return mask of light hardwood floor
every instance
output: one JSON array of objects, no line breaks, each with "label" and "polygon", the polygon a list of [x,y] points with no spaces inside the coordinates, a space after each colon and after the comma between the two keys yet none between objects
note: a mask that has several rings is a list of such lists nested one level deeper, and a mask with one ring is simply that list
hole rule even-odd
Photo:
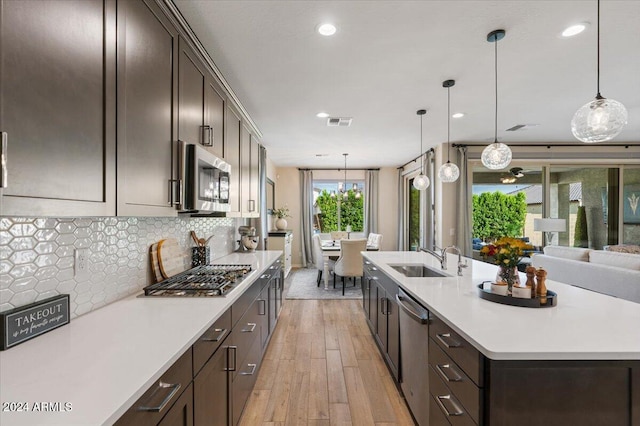
[{"label": "light hardwood floor", "polygon": [[278,324],[267,349],[256,383],[241,420],[240,425],[410,425],[414,424],[403,400],[395,386],[367,326],[360,300],[285,300]]}]

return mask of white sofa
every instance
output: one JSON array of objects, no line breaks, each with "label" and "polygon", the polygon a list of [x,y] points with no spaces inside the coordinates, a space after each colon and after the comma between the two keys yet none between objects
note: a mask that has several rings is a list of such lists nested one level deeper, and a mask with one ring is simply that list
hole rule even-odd
[{"label": "white sofa", "polygon": [[548,279],[561,282],[616,297],[640,303],[640,255],[636,254],[625,253],[569,247],[553,246],[546,246],[543,254],[537,254],[532,257],[532,266],[541,267],[548,271]]}]

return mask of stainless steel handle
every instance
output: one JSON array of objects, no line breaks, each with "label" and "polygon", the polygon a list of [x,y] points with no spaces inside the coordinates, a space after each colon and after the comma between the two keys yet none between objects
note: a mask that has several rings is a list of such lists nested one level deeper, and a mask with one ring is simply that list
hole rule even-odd
[{"label": "stainless steel handle", "polygon": [[428,324],[428,315],[426,318],[420,315],[412,309],[411,309],[409,305],[403,302],[407,299],[397,293],[395,297],[398,303],[399,307],[404,311],[414,320],[422,324]]},{"label": "stainless steel handle", "polygon": [[255,200],[250,200],[252,199],[248,200],[248,211],[250,212],[254,212],[255,210]]},{"label": "stainless steel handle", "polygon": [[253,332],[255,329],[257,325],[256,323],[248,323],[246,324],[252,328],[248,329],[242,329],[241,332]]},{"label": "stainless steel handle", "polygon": [[213,139],[213,126],[207,125],[203,125],[205,126],[201,126],[201,134],[202,140],[201,144],[204,146],[212,147],[214,146]]},{"label": "stainless steel handle", "polygon": [[443,333],[441,334],[436,334],[436,337],[448,348],[456,348],[461,347],[461,343],[452,338],[450,333]]},{"label": "stainless steel handle", "polygon": [[7,155],[8,143],[8,133],[4,132],[0,132],[1,137],[0,146],[0,188],[7,188],[8,182]]},{"label": "stainless steel handle", "polygon": [[[448,382],[461,382],[462,380],[462,376],[460,376],[456,370],[449,364],[436,364],[436,369],[441,376]],[[454,376],[452,377],[448,375],[445,371],[450,371],[452,372]]]},{"label": "stainless steel handle", "polygon": [[167,393],[165,397],[162,400],[159,405],[155,406],[150,406],[147,404],[138,407],[138,411],[160,412],[166,407],[169,402],[176,394],[180,388],[182,384],[170,384],[160,381],[157,388],[154,391],[149,398],[149,402],[153,399],[155,399],[156,394],[159,392],[166,391]]},{"label": "stainless steel handle", "polygon": [[214,337],[205,336],[200,340],[207,342],[217,342],[221,341],[228,331],[228,329],[221,329],[217,328],[213,330],[218,334],[218,335]]},{"label": "stainless steel handle", "polygon": [[380,301],[380,312],[383,316],[385,314],[384,309],[384,298],[381,298]]},{"label": "stainless steel handle", "polygon": [[239,374],[243,375],[252,375],[254,374],[257,367],[257,364],[247,364],[247,366],[251,368],[251,371],[249,372],[243,372]]},{"label": "stainless steel handle", "polygon": [[266,300],[262,299],[258,299],[257,302],[262,302],[262,305],[259,309],[258,315],[259,315],[263,316],[266,315]]},{"label": "stainless steel handle", "polygon": [[[436,396],[436,400],[438,404],[444,413],[448,416],[460,416],[464,414],[464,412],[457,404],[453,398],[449,395],[442,396]],[[445,405],[445,401],[453,407],[453,411],[450,411]]]},{"label": "stainless steel handle", "polygon": [[[168,188],[169,196],[168,201],[169,205],[178,205],[183,204],[183,183],[182,179],[168,179]],[[174,188],[177,184],[178,191],[177,192],[178,196],[174,198],[174,192],[175,194]]]},{"label": "stainless steel handle", "polygon": [[[225,349],[227,349],[227,366],[226,371],[236,371],[237,363],[237,346],[229,346]],[[233,367],[229,367],[229,361],[231,360],[230,351],[233,350]]]},{"label": "stainless steel handle", "polygon": [[259,278],[263,279],[267,279],[267,280],[271,278],[271,275],[269,274],[264,274]]}]

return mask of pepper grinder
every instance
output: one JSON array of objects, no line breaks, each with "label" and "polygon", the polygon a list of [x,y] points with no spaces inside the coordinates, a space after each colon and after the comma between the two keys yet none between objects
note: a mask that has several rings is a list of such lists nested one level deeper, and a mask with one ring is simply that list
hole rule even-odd
[{"label": "pepper grinder", "polygon": [[533,266],[527,266],[525,271],[526,271],[527,280],[526,282],[526,286],[531,288],[531,298],[535,298],[536,296],[536,281],[535,283],[536,268]]},{"label": "pepper grinder", "polygon": [[538,268],[535,274],[537,282],[537,294],[540,298],[540,302],[542,305],[546,304],[547,298],[546,299],[547,291],[545,282],[547,275],[547,271],[542,268]]}]

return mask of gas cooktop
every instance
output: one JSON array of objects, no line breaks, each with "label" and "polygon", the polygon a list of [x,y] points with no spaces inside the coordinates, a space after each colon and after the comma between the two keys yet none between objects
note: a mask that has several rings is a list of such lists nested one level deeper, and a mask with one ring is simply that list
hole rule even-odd
[{"label": "gas cooktop", "polygon": [[178,296],[187,297],[200,297],[223,296],[227,293],[235,286],[240,283],[251,270],[251,265],[202,265],[191,269],[162,281],[144,288],[144,296],[165,296],[174,297]]}]

